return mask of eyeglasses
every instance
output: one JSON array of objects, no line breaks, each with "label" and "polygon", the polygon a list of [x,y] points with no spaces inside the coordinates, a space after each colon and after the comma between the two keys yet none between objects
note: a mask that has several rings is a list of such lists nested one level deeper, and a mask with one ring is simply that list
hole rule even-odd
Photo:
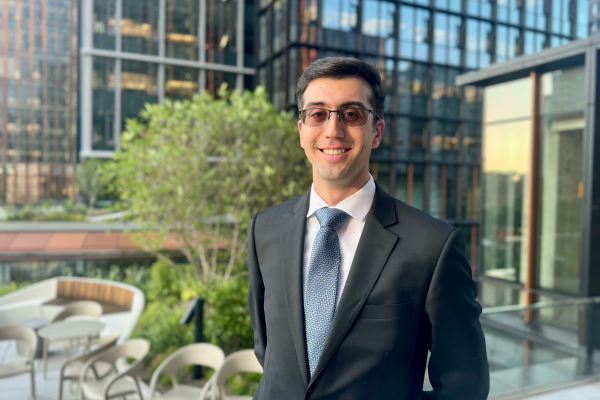
[{"label": "eyeglasses", "polygon": [[338,120],[348,127],[361,127],[367,125],[369,118],[369,114],[373,114],[374,117],[378,119],[381,118],[375,113],[369,109],[358,107],[350,107],[337,110],[329,110],[321,108],[313,108],[302,110],[300,112],[300,118],[303,124],[308,127],[321,127],[325,126],[331,115],[331,113],[338,112]]}]

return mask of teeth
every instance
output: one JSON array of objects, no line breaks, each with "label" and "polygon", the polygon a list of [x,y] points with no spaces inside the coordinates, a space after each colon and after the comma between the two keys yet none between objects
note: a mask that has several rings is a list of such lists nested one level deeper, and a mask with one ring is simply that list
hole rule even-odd
[{"label": "teeth", "polygon": [[325,154],[332,155],[337,155],[345,153],[348,150],[346,149],[323,149],[323,151]]}]

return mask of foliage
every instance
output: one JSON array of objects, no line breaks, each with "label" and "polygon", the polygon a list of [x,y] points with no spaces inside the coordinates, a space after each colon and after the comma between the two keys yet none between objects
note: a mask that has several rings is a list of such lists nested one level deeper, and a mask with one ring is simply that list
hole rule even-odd
[{"label": "foliage", "polygon": [[101,160],[94,158],[90,158],[77,166],[76,177],[76,185],[79,191],[87,196],[89,209],[93,209],[96,202],[97,197],[101,194],[104,189],[105,185],[100,167],[101,165]]},{"label": "foliage", "polygon": [[39,204],[26,204],[20,208],[10,205],[4,206],[5,219],[9,221],[81,221],[86,219],[86,208],[78,205],[70,199],[61,203],[54,203],[46,202]]},{"label": "foliage", "polygon": [[196,95],[192,100],[180,101],[166,100],[164,104],[147,104],[139,119],[128,120],[126,130],[121,137],[121,150],[115,153],[114,161],[106,164],[104,169],[105,179],[130,205],[133,217],[144,230],[137,238],[142,246],[173,266],[168,257],[161,253],[161,245],[167,241],[174,243],[185,256],[195,274],[206,284],[221,277],[226,279],[244,271],[245,239],[252,215],[305,191],[310,185],[310,170],[300,145],[295,121],[290,113],[276,110],[267,100],[267,95],[262,87],[253,92],[221,92],[218,100],[205,93]]},{"label": "foliage", "polygon": [[0,286],[0,296],[10,293],[14,291],[30,285],[30,282],[21,282],[19,283],[12,281],[5,286]]}]

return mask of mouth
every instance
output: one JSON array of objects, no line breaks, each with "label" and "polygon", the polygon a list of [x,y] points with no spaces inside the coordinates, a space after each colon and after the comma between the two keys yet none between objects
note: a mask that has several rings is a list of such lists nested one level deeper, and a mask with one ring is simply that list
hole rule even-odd
[{"label": "mouth", "polygon": [[334,149],[318,149],[325,154],[330,155],[341,155],[346,153],[351,150],[349,149],[351,148],[338,148]]}]

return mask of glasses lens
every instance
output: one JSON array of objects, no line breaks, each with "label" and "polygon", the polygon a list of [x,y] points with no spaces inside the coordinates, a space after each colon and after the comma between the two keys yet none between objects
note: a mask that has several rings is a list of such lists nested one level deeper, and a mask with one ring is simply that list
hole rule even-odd
[{"label": "glasses lens", "polygon": [[340,117],[342,121],[346,126],[351,127],[360,127],[366,125],[368,118],[368,110],[361,108],[348,108],[340,110]]},{"label": "glasses lens", "polygon": [[313,108],[315,109],[308,109],[304,111],[305,115],[304,121],[304,125],[312,127],[318,127],[323,126],[326,122],[328,118],[329,112],[324,109]]}]

